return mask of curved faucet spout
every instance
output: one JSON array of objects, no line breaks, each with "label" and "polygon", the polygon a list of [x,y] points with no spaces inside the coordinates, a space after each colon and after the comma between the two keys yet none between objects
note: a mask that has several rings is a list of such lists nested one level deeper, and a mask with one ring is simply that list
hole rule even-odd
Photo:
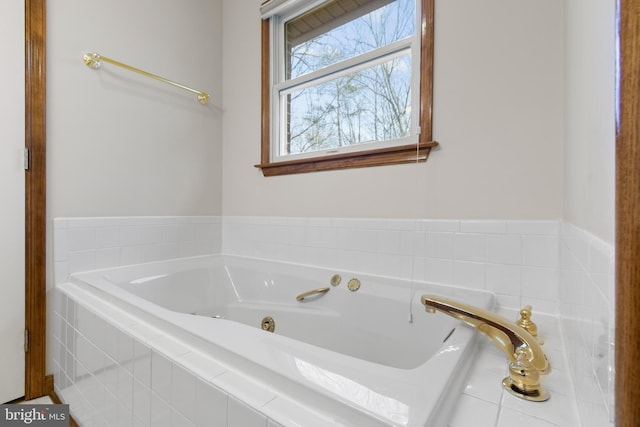
[{"label": "curved faucet spout", "polygon": [[511,362],[516,362],[518,356],[524,352],[531,365],[539,372],[543,374],[549,372],[549,365],[546,357],[538,341],[524,329],[503,317],[488,311],[465,304],[432,295],[422,295],[421,301],[427,311],[433,313],[439,311],[472,326],[492,340],[508,357]]}]

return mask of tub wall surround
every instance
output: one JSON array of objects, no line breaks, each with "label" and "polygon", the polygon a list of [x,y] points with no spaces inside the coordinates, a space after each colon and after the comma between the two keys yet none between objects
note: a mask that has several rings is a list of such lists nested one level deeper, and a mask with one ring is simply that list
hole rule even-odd
[{"label": "tub wall surround", "polygon": [[504,221],[323,218],[259,217],[206,217],[154,217],[62,218],[54,220],[54,249],[56,284],[65,281],[69,274],[80,271],[197,255],[221,253],[334,268],[357,272],[430,282],[495,292],[499,307],[516,309],[525,304],[532,304],[538,312],[558,314],[558,241],[559,223],[555,221]]},{"label": "tub wall surround", "polygon": [[571,224],[563,223],[560,230],[560,320],[568,359],[572,361],[570,365],[580,416],[584,427],[594,427],[607,426],[613,421],[614,380],[615,304],[614,259],[614,248],[594,235]]},{"label": "tub wall surround", "polygon": [[395,277],[491,291],[495,293],[500,307],[516,309],[525,304],[532,304],[538,312],[558,314],[558,237],[559,223],[554,221],[442,220],[251,217],[224,217],[223,223],[223,253],[314,265]]},{"label": "tub wall surround", "polygon": [[[220,217],[210,216],[172,216],[170,217],[103,217],[81,218],[56,218],[53,223],[53,251],[55,283],[63,283],[71,273],[82,271],[199,255],[220,253],[222,233],[221,229],[222,221]],[[54,283],[48,283],[49,290]]]},{"label": "tub wall surround", "polygon": [[[120,217],[116,218],[70,218],[55,220],[54,252],[57,284],[63,283],[70,273],[89,269],[201,254],[222,253],[336,268],[351,271],[437,282],[458,287],[484,289],[496,293],[499,309],[512,311],[525,304],[533,304],[535,314],[548,313],[559,320],[559,339],[565,342],[553,350],[561,356],[564,350],[571,361],[566,370],[575,383],[575,398],[584,427],[607,425],[613,393],[613,348],[609,345],[613,331],[613,255],[611,246],[571,224],[549,221],[395,220],[336,218],[228,217]],[[50,372],[58,373],[77,362],[77,344],[66,343],[64,333],[74,336],[72,322],[58,301],[48,324],[58,329],[50,334],[50,348],[62,348],[49,359]],[[203,392],[215,394],[223,401],[229,417],[256,417],[265,423],[276,423],[264,412],[255,412],[267,402],[236,393],[206,381],[206,375],[194,379]],[[98,308],[100,301],[83,301],[95,315],[102,318],[100,325],[114,335],[113,328],[148,347],[147,353],[172,356],[176,346],[151,348],[147,332],[134,334],[127,328],[133,321],[125,315],[113,317],[109,309]],[[512,416],[517,405],[503,408],[499,402],[478,402],[479,397],[468,389],[460,403],[467,411],[478,405]],[[92,341],[79,327],[79,333],[103,354],[99,360],[109,357],[116,362],[113,348],[102,348],[105,343]],[[170,362],[191,373],[199,368],[178,359]],[[55,382],[58,388],[69,383],[68,370]],[[106,388],[110,379],[94,375],[93,379]],[[158,405],[157,397],[152,393],[142,399]],[[162,411],[176,411],[175,417],[186,415],[178,409],[170,407]],[[290,402],[279,401],[283,408],[295,406]],[[131,387],[144,387],[146,383],[138,381]],[[82,393],[85,404],[92,395]],[[100,393],[114,393],[102,387]],[[301,412],[291,409],[294,417]],[[72,392],[68,399],[78,399]],[[242,414],[230,415],[238,409]]]}]

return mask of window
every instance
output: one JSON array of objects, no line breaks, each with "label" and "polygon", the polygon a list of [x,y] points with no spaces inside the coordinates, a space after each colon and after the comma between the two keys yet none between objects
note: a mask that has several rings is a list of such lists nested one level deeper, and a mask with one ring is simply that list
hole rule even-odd
[{"label": "window", "polygon": [[265,176],[426,161],[430,149],[438,143],[431,141],[432,69],[433,59],[433,0],[271,0],[262,4],[262,150],[260,167]]}]

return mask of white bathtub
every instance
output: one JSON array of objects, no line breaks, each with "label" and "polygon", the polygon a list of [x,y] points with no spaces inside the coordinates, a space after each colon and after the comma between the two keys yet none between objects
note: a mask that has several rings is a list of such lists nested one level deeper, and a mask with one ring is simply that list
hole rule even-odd
[{"label": "white bathtub", "polygon": [[[419,301],[420,294],[427,293],[444,295],[489,309],[493,299],[490,294],[369,275],[347,273],[312,267],[231,256],[206,256],[74,274],[69,281],[126,309],[133,314],[160,324],[167,333],[191,337],[201,349],[232,368],[247,373],[281,393],[305,400],[305,405],[313,406],[315,401],[325,411],[333,406],[341,413],[354,413],[349,419],[365,420],[361,426],[445,426],[464,380],[475,348],[475,332],[449,316],[425,313]],[[298,302],[295,297],[302,292],[329,286],[330,291]],[[275,320],[275,333],[260,330],[261,321],[267,315]],[[347,281],[354,277],[360,279],[361,287],[355,293],[347,289]],[[334,287],[329,284],[331,275],[342,274],[342,283]]]}]

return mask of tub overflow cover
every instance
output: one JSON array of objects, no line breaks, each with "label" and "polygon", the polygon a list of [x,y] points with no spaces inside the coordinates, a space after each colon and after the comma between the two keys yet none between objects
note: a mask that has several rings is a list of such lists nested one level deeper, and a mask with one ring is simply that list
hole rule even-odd
[{"label": "tub overflow cover", "polygon": [[270,332],[274,332],[275,328],[275,322],[273,318],[269,316],[267,316],[262,319],[261,325],[261,329]]}]

